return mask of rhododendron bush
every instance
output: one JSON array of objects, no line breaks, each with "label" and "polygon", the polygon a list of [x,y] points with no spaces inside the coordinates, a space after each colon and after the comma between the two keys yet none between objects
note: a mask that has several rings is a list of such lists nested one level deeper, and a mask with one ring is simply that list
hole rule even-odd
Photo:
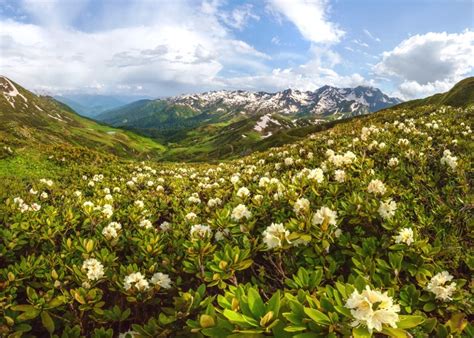
[{"label": "rhododendron bush", "polygon": [[49,161],[65,157],[63,175],[23,180],[2,187],[0,242],[0,336],[13,337],[192,337],[362,337],[379,336],[402,337],[473,337],[473,273],[474,265],[472,215],[472,110],[426,107],[422,109],[384,112],[340,124],[327,131],[312,135],[299,142],[223,163],[201,164],[107,161],[96,165],[81,161],[79,152],[48,155]]}]

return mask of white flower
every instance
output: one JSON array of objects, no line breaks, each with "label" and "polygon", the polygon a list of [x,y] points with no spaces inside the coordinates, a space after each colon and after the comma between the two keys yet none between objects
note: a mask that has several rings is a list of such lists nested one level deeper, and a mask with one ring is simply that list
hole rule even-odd
[{"label": "white flower", "polygon": [[445,150],[443,153],[443,157],[441,159],[441,164],[449,165],[448,166],[452,169],[450,170],[455,170],[457,166],[457,157],[453,156],[451,156],[451,152],[449,150]]},{"label": "white flower", "polygon": [[393,157],[389,159],[388,165],[391,167],[395,167],[399,164],[399,160],[395,157]]},{"label": "white flower", "polygon": [[284,159],[284,162],[286,166],[290,166],[294,164],[294,162],[293,158],[289,157],[288,157]]},{"label": "white flower", "polygon": [[197,215],[195,213],[191,212],[187,214],[186,213],[185,218],[189,221],[191,221],[196,219],[197,217]]},{"label": "white flower", "polygon": [[135,206],[141,209],[144,207],[144,202],[141,200],[136,200],[134,203]]},{"label": "white flower", "polygon": [[342,183],[344,182],[346,178],[346,174],[344,170],[336,170],[335,169],[334,178],[337,182]]},{"label": "white flower", "polygon": [[94,203],[90,201],[85,201],[82,206],[83,206],[83,208],[89,211],[94,207]]},{"label": "white flower", "polygon": [[264,176],[259,179],[259,187],[263,187],[267,186],[270,182],[270,179],[269,178]]},{"label": "white flower", "polygon": [[361,294],[356,290],[354,291],[346,302],[345,307],[350,309],[351,313],[355,320],[352,324],[353,326],[357,326],[361,324],[366,326],[371,333],[375,329],[378,331],[382,331],[384,323],[396,329],[399,318],[398,315],[400,308],[398,304],[394,304],[392,297],[388,296],[387,292],[383,293],[375,290],[371,290],[369,286],[366,286],[366,288]]},{"label": "white flower", "polygon": [[74,196],[79,197],[83,196],[82,195],[82,192],[80,191],[75,191],[74,194]]},{"label": "white flower", "polygon": [[330,209],[331,208],[325,207],[321,207],[315,214],[313,217],[312,222],[313,225],[320,225],[324,223],[336,226],[337,220],[337,212]]},{"label": "white flower", "polygon": [[367,188],[369,193],[379,194],[382,195],[386,192],[386,188],[383,182],[377,179],[373,180],[369,183],[368,188]]},{"label": "white flower", "polygon": [[235,183],[239,182],[240,178],[241,177],[237,175],[233,175],[230,180],[232,184],[237,184]]},{"label": "white flower", "polygon": [[104,268],[101,262],[93,258],[91,258],[84,261],[82,266],[82,270],[85,270],[88,278],[90,280],[97,280],[103,277],[104,275]]},{"label": "white flower", "polygon": [[245,187],[240,187],[242,188],[239,188],[236,194],[238,197],[243,198],[247,197],[251,194],[250,193],[249,189]]},{"label": "white flower", "polygon": [[160,225],[160,229],[163,231],[169,231],[171,228],[171,224],[169,222],[165,221]]},{"label": "white flower", "polygon": [[195,239],[202,238],[206,238],[211,236],[212,235],[212,231],[210,227],[211,226],[198,224],[197,225],[193,225],[190,230],[190,234],[192,238],[197,238]]},{"label": "white flower", "polygon": [[108,204],[105,204],[102,208],[102,212],[105,216],[107,218],[111,218],[111,217],[113,214],[113,209],[112,205]]},{"label": "white flower", "polygon": [[37,191],[32,188],[29,190],[29,192],[30,194],[35,195],[39,192]]},{"label": "white flower", "polygon": [[113,239],[117,237],[118,237],[118,233],[122,228],[121,224],[116,222],[111,222],[110,224],[103,228],[102,233],[106,238],[107,239]]},{"label": "white flower", "polygon": [[398,235],[394,237],[396,243],[404,243],[409,246],[410,245],[414,242],[414,234],[412,229],[410,228],[404,228],[399,231]]},{"label": "white flower", "polygon": [[283,245],[282,241],[287,241],[290,245],[291,243],[288,239],[290,232],[280,223],[273,223],[269,226],[268,226],[262,234],[263,236],[263,241],[269,249],[280,247]]},{"label": "white flower", "polygon": [[167,289],[171,288],[171,279],[170,279],[168,274],[164,274],[160,272],[158,272],[154,274],[150,280],[151,283],[155,285],[157,285],[161,288]]},{"label": "white flower", "polygon": [[53,181],[51,180],[44,179],[40,179],[40,182],[48,186],[49,187],[51,187],[53,185]]},{"label": "white flower", "polygon": [[49,198],[48,197],[48,193],[47,193],[43,191],[40,195],[40,198],[45,199]]},{"label": "white flower", "polygon": [[141,227],[145,227],[143,228],[148,229],[153,228],[153,226],[151,222],[152,221],[150,221],[146,219],[145,219],[143,220],[139,223],[140,228]]},{"label": "white flower", "polygon": [[31,206],[31,210],[35,211],[39,211],[41,209],[41,205],[40,205],[36,203],[32,203]]},{"label": "white flower", "polygon": [[251,218],[252,215],[245,205],[241,204],[240,204],[234,208],[231,214],[231,219],[235,221],[238,221],[245,217],[247,219]]},{"label": "white flower", "polygon": [[440,300],[445,301],[451,300],[452,293],[456,290],[456,283],[454,282],[448,285],[446,283],[452,280],[453,276],[446,271],[442,271],[442,272],[435,275],[431,279],[427,286],[427,290],[435,294],[435,298]]},{"label": "white flower", "polygon": [[201,203],[201,199],[198,197],[194,195],[192,197],[191,195],[188,199],[188,202],[194,204],[199,204]]},{"label": "white flower", "polygon": [[209,200],[207,204],[209,208],[212,208],[218,205],[221,205],[222,204],[222,200],[219,198],[212,198],[214,199],[209,199]]},{"label": "white flower", "polygon": [[324,179],[324,175],[323,170],[319,168],[315,168],[310,171],[307,176],[308,178],[309,179],[317,181],[318,183],[322,183]]},{"label": "white flower", "polygon": [[378,207],[378,212],[383,219],[389,219],[395,215],[395,212],[397,208],[396,202],[390,199],[389,199],[384,202],[381,202],[379,208]]},{"label": "white flower", "polygon": [[294,204],[293,209],[296,214],[303,214],[309,212],[310,207],[310,203],[308,199],[304,198],[299,198]]},{"label": "white flower", "polygon": [[143,275],[139,272],[135,272],[125,277],[124,282],[124,288],[127,292],[128,291],[133,288],[134,288],[138,291],[143,291],[148,289],[149,288],[149,284],[148,282]]}]

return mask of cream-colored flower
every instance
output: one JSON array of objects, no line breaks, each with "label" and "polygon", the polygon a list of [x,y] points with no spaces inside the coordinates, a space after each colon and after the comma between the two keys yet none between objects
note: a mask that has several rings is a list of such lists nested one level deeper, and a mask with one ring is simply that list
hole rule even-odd
[{"label": "cream-colored flower", "polygon": [[89,280],[97,280],[103,277],[104,275],[104,268],[101,262],[93,258],[91,258],[84,261],[82,266],[82,270],[86,271],[87,276]]},{"label": "cream-colored flower", "polygon": [[346,302],[345,307],[350,309],[351,313],[355,320],[352,324],[354,326],[365,325],[370,332],[372,332],[374,328],[377,331],[382,331],[384,324],[396,328],[399,319],[398,314],[400,308],[398,304],[394,304],[392,297],[388,296],[387,292],[383,293],[376,290],[371,290],[369,286],[366,286],[366,289],[360,293],[356,290],[354,291]]},{"label": "cream-colored flower", "polygon": [[391,199],[387,199],[389,200],[383,201],[381,202],[379,208],[378,207],[378,212],[384,220],[385,219],[389,219],[393,217],[397,208],[397,206],[396,202]]},{"label": "cream-colored flower", "polygon": [[273,223],[269,226],[268,226],[262,234],[263,236],[263,241],[267,246],[270,249],[283,246],[283,240],[290,244],[288,237],[291,233],[280,223]]},{"label": "cream-colored flower", "polygon": [[236,221],[240,221],[242,218],[246,218],[247,219],[251,218],[251,213],[245,205],[241,204],[240,204],[234,208],[231,214],[231,216],[232,220]]},{"label": "cream-colored flower", "polygon": [[372,193],[378,195],[382,195],[386,192],[386,188],[384,184],[381,180],[377,179],[375,179],[370,182],[367,189],[369,193]]},{"label": "cream-colored flower", "polygon": [[293,209],[296,215],[297,214],[304,214],[310,211],[310,203],[308,199],[304,198],[299,198],[294,204]]},{"label": "cream-colored flower", "polygon": [[154,274],[150,280],[151,283],[155,285],[157,285],[161,288],[167,289],[171,288],[171,279],[170,279],[168,274],[164,274],[160,272],[158,272]]},{"label": "cream-colored flower", "polygon": [[456,289],[456,283],[454,282],[448,285],[447,283],[453,279],[453,276],[446,271],[442,271],[431,278],[431,279],[427,286],[427,290],[435,294],[435,298],[443,301],[447,301],[452,299],[451,297],[453,293]]},{"label": "cream-colored flower", "polygon": [[414,234],[412,229],[410,228],[404,228],[400,230],[398,235],[394,237],[396,243],[404,243],[409,246],[410,245],[414,242]]},{"label": "cream-colored flower", "polygon": [[312,224],[315,225],[320,225],[326,222],[331,225],[336,226],[337,222],[337,212],[330,209],[331,208],[325,207],[321,207],[314,215],[312,220]]},{"label": "cream-colored flower", "polygon": [[149,287],[149,283],[143,275],[139,272],[135,272],[125,277],[124,282],[124,289],[127,291],[131,290],[144,291],[148,289]]}]

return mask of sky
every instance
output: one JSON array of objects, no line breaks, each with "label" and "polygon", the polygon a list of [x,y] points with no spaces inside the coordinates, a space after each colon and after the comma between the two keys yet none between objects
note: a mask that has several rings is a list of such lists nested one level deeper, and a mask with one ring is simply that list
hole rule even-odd
[{"label": "sky", "polygon": [[474,75],[474,2],[470,0],[202,0],[0,0],[0,73],[31,90],[55,95],[73,93],[132,95],[160,97],[222,89],[237,89],[272,92],[288,88],[304,90],[314,90],[324,85],[351,87],[362,85],[374,86],[391,95],[407,100],[449,90],[460,79]]}]

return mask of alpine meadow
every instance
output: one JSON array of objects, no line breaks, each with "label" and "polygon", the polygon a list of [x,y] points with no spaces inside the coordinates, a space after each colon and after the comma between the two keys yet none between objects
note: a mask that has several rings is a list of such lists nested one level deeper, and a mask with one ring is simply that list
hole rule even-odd
[{"label": "alpine meadow", "polygon": [[474,197],[473,193],[474,41],[472,1],[396,2],[312,0],[206,1],[2,0],[0,20],[0,337],[112,338],[169,337],[264,338],[367,337],[474,337]]}]

